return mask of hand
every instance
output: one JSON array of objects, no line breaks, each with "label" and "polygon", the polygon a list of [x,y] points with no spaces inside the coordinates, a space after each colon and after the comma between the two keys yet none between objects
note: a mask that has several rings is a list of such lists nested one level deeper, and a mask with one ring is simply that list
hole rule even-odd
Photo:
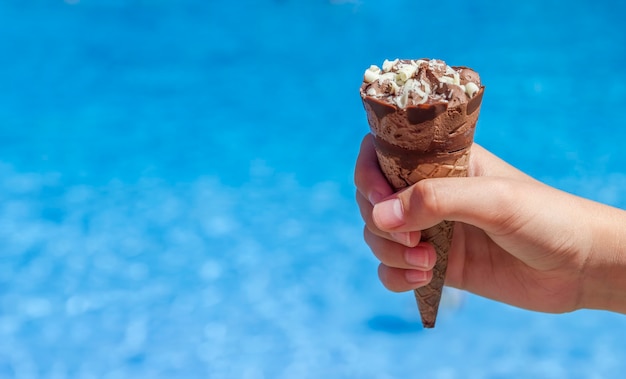
[{"label": "hand", "polygon": [[[406,291],[428,284],[436,257],[433,247],[420,241],[420,231],[445,220],[456,221],[446,277],[447,285],[523,308],[547,312],[566,312],[585,307],[626,311],[626,269],[626,252],[618,241],[626,241],[626,219],[625,212],[562,192],[537,181],[504,162],[477,145],[472,146],[468,178],[427,179],[394,194],[379,168],[371,136],[367,135],[363,140],[355,171],[358,204],[365,223],[364,236],[366,242],[380,261],[379,276],[383,284],[392,291]],[[621,286],[620,293],[606,287]]]}]

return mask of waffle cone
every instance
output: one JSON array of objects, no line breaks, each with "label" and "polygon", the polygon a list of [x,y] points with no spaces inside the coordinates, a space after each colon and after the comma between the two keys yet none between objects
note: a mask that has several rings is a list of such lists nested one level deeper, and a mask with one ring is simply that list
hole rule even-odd
[{"label": "waffle cone", "polygon": [[[432,279],[428,285],[414,290],[423,325],[427,328],[434,327],[444,285],[448,259],[448,254],[453,236],[454,222],[450,221],[443,221],[438,224],[422,231],[422,240],[430,243],[434,246],[437,257]],[[402,167],[394,156],[389,156],[377,148],[379,163],[388,180],[396,191],[426,178],[451,177],[458,177],[467,176],[470,151],[469,147],[463,150],[448,154],[447,159],[437,162],[427,162],[419,164],[412,170]]]},{"label": "waffle cone", "polygon": [[[390,184],[397,191],[427,178],[454,177],[467,176],[470,151],[483,93],[484,87],[469,102],[450,107],[439,104],[423,104],[410,108],[402,109],[368,96],[362,96],[374,142],[380,166]],[[414,291],[423,324],[426,328],[434,328],[444,285],[450,247],[453,235],[454,221],[442,221],[441,223],[422,231],[422,240],[432,244],[436,250],[437,260],[433,272],[433,277],[429,284]]]}]

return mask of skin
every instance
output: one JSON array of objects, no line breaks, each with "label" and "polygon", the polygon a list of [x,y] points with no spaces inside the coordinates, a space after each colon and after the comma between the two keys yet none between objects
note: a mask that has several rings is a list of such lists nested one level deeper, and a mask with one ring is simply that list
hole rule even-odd
[{"label": "skin", "polygon": [[365,223],[364,239],[380,262],[379,277],[385,287],[396,292],[407,291],[423,286],[430,281],[436,256],[433,246],[420,241],[420,231],[445,220],[456,221],[445,284],[518,307],[542,312],[561,313],[584,308],[609,310],[626,314],[626,212],[622,210],[569,194],[539,182],[508,164],[476,144],[472,147],[468,177],[427,179],[394,194],[378,166],[371,135],[367,135],[363,140],[355,168],[356,200]]}]

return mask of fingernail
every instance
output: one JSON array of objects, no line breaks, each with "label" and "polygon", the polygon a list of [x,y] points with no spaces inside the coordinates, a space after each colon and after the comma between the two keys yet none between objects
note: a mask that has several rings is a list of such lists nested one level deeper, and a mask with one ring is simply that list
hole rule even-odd
[{"label": "fingernail", "polygon": [[394,228],[400,226],[404,224],[404,217],[402,204],[399,199],[395,198],[381,202],[375,205],[374,212],[376,215],[375,219],[380,224],[377,226],[384,228]]},{"label": "fingernail", "polygon": [[427,277],[427,273],[426,271],[414,270],[406,270],[405,272],[405,276],[406,280],[410,283],[418,283],[426,281]]},{"label": "fingernail", "polygon": [[425,249],[417,247],[419,248],[414,248],[406,249],[405,254],[405,259],[408,264],[412,266],[424,268],[429,268],[429,254]]},{"label": "fingernail", "polygon": [[410,232],[390,232],[390,236],[397,242],[409,247],[413,247],[414,245],[413,241],[411,240],[412,236]]},{"label": "fingernail", "polygon": [[404,245],[408,245],[410,236],[407,232],[390,232],[390,236],[396,241]]}]

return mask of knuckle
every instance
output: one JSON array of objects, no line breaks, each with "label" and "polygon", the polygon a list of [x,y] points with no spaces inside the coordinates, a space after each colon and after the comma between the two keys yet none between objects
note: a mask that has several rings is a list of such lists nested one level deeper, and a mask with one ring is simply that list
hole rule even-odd
[{"label": "knuckle", "polygon": [[418,208],[423,215],[432,216],[442,214],[444,207],[440,197],[438,196],[434,181],[426,179],[421,181],[416,184],[412,200],[416,202],[417,210]]},{"label": "knuckle", "polygon": [[493,184],[498,194],[497,204],[494,208],[491,217],[498,226],[497,231],[498,234],[508,234],[513,232],[521,227],[523,223],[523,217],[521,216],[525,213],[520,211],[523,202],[519,200],[523,198],[523,193],[524,189],[520,188],[519,184],[509,181],[500,181]]}]

